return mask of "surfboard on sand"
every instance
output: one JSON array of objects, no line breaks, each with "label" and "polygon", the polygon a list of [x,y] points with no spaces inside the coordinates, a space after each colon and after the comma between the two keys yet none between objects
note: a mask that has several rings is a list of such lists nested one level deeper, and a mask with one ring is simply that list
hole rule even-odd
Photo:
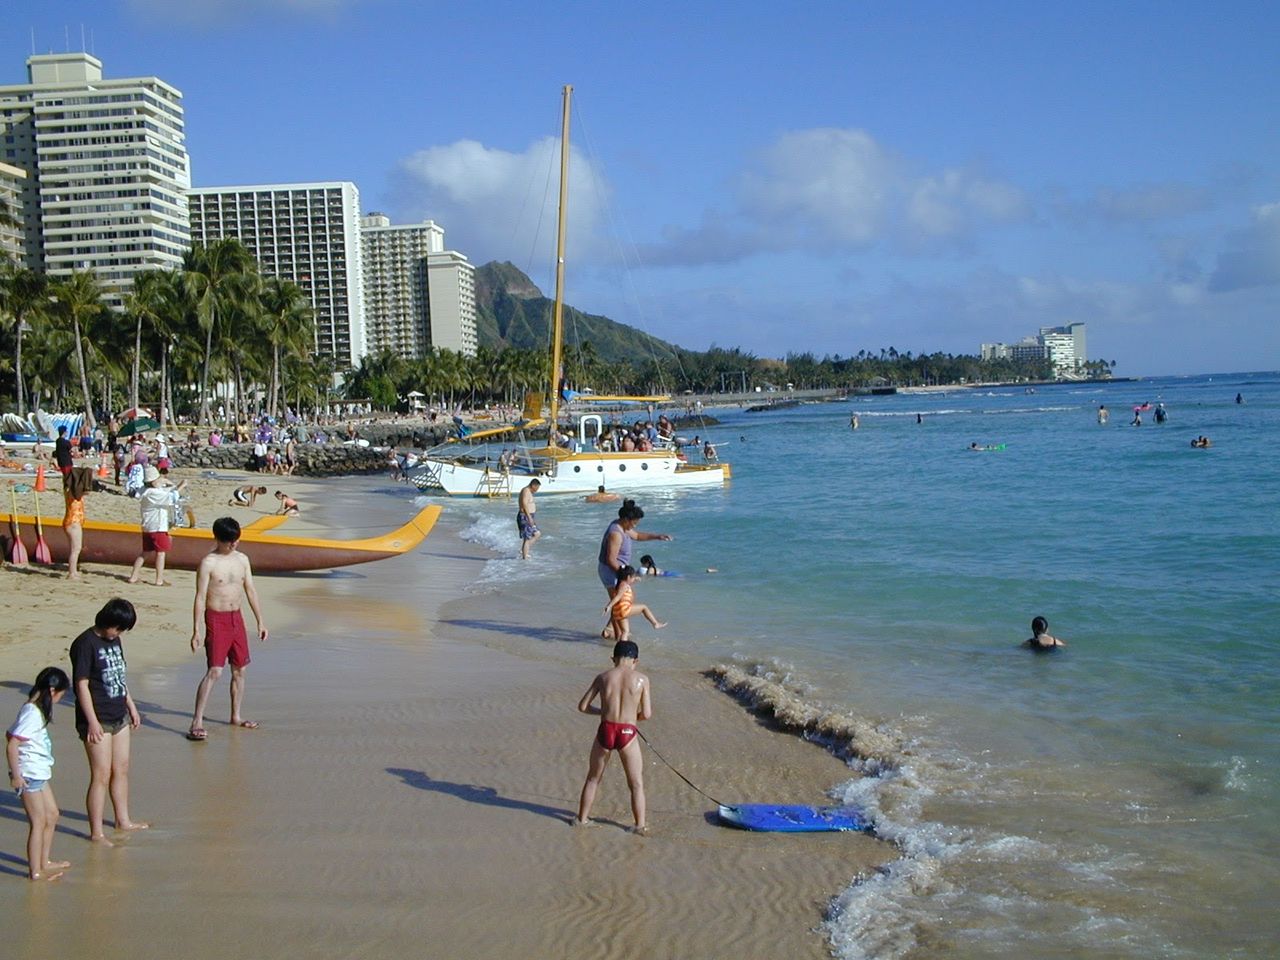
[{"label": "surfboard on sand", "polygon": [[872,827],[871,820],[858,810],[847,807],[818,807],[803,805],[759,804],[744,804],[730,805],[720,804],[718,810],[719,819],[725,824],[747,830],[772,832],[869,831]]}]

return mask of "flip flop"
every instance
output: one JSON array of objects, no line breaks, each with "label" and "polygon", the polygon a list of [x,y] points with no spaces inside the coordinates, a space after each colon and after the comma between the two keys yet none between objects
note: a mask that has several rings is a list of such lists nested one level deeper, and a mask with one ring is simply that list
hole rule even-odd
[{"label": "flip flop", "polygon": [[202,728],[195,728],[187,732],[186,737],[189,741],[198,742],[203,742],[207,740],[207,732]]},{"label": "flip flop", "polygon": [[236,725],[242,728],[251,730],[259,728],[259,724],[257,721],[245,720],[241,720]]}]

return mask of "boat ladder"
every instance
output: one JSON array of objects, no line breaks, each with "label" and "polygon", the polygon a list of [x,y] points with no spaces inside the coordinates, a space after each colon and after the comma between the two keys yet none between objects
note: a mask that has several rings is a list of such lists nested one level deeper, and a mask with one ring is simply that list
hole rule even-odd
[{"label": "boat ladder", "polygon": [[503,497],[510,498],[511,494],[511,485],[510,472],[503,470],[493,470],[486,466],[477,487],[476,496],[483,496],[489,498]]},{"label": "boat ladder", "polygon": [[440,467],[427,460],[420,464],[419,468],[408,477],[412,483],[422,491],[433,490],[444,490],[440,477]]}]

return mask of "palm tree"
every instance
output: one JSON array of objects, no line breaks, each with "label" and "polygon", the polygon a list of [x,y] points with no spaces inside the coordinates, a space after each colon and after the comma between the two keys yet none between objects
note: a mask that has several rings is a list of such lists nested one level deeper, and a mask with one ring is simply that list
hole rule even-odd
[{"label": "palm tree", "polygon": [[172,312],[174,306],[171,301],[175,290],[174,271],[148,270],[135,275],[132,290],[125,298],[125,311],[135,319],[133,358],[130,380],[130,406],[136,409],[140,403],[141,362],[143,349],[144,326],[154,332],[163,315]]},{"label": "palm tree", "polygon": [[17,414],[25,417],[26,407],[23,361],[24,331],[30,321],[35,320],[48,305],[47,282],[44,276],[33,271],[7,263],[0,275],[0,319],[13,326],[15,339],[15,367]]},{"label": "palm tree", "polygon": [[294,283],[274,277],[265,279],[262,295],[262,305],[267,327],[267,336],[272,348],[271,377],[268,393],[268,411],[272,417],[279,415],[279,397],[282,385],[282,359],[286,356],[308,357],[314,340],[314,312],[306,293]]},{"label": "palm tree", "polygon": [[233,238],[217,239],[206,246],[196,245],[184,257],[184,285],[195,309],[196,319],[205,336],[204,356],[200,384],[200,403],[199,418],[201,425],[210,423],[210,413],[208,387],[215,335],[223,317],[235,304],[245,301],[252,278],[256,278],[256,261],[240,241]]},{"label": "palm tree", "polygon": [[91,430],[96,426],[86,367],[83,340],[83,332],[98,315],[108,308],[104,305],[102,288],[95,272],[76,270],[65,279],[54,283],[50,288],[51,294],[50,314],[53,320],[73,335],[73,352],[78,370],[87,427]]}]

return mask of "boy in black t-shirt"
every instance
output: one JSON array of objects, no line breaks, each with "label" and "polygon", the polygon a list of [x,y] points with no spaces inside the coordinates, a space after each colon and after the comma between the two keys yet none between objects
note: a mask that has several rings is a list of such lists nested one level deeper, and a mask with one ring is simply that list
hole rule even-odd
[{"label": "boy in black t-shirt", "polygon": [[125,661],[120,637],[136,624],[136,612],[129,600],[114,598],[96,614],[94,627],[75,638],[70,649],[73,685],[76,695],[76,729],[84,744],[90,767],[90,780],[85,804],[90,826],[90,840],[111,845],[104,832],[103,819],[106,797],[110,794],[113,806],[116,830],[146,829],[149,825],[131,819],[128,811],[128,783],[131,731],[140,728],[141,718],[127,688]]}]

